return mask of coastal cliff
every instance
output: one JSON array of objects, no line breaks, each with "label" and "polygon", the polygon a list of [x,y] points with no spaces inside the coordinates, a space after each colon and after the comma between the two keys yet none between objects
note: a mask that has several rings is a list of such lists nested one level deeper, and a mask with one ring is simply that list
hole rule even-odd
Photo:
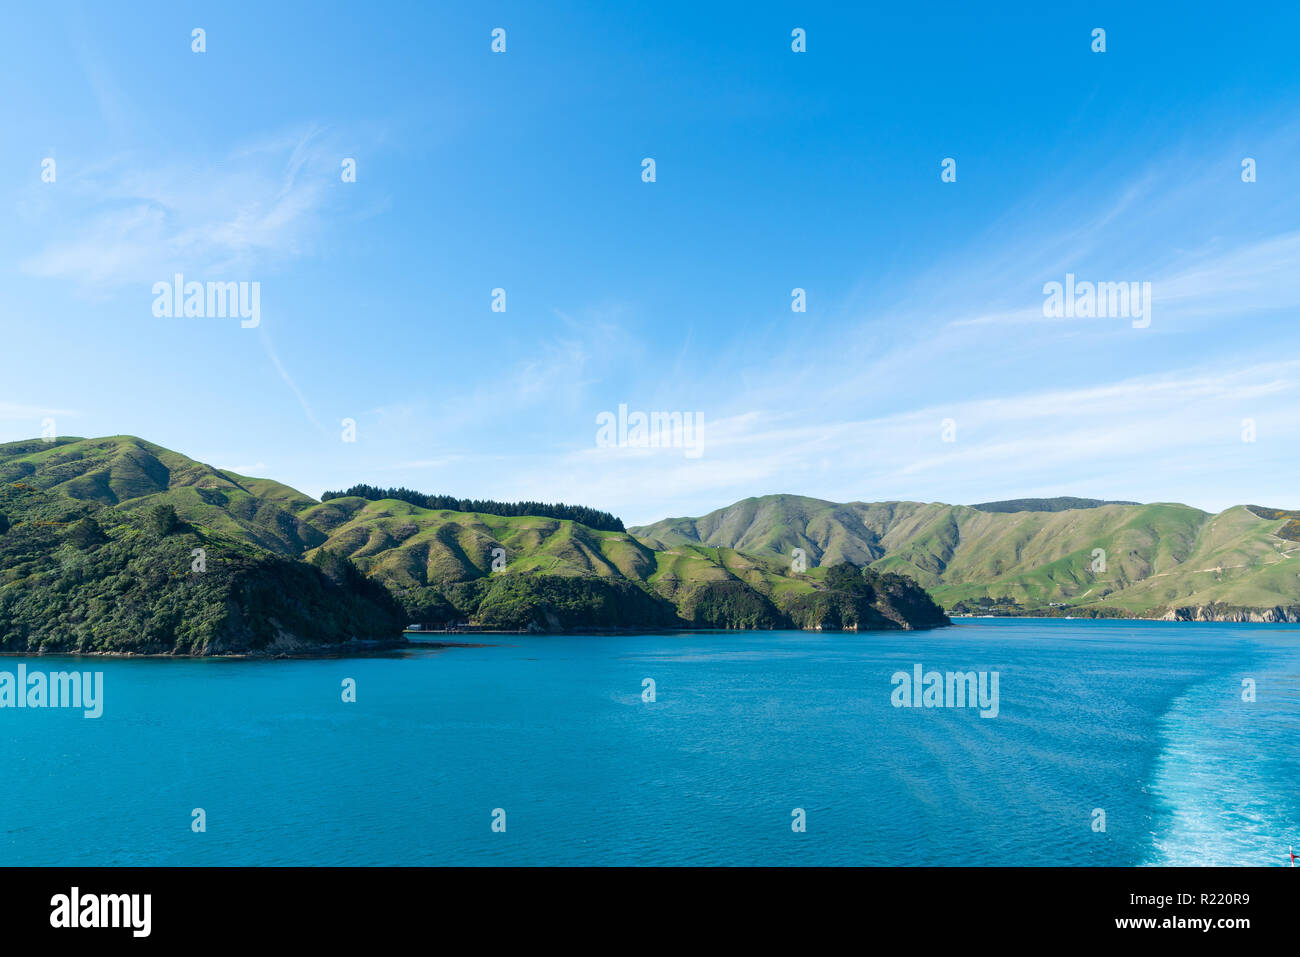
[{"label": "coastal cliff", "polygon": [[1162,620],[1173,621],[1222,622],[1289,623],[1300,623],[1300,604],[1285,607],[1259,608],[1236,607],[1220,604],[1211,604],[1201,606],[1172,608],[1162,616]]}]

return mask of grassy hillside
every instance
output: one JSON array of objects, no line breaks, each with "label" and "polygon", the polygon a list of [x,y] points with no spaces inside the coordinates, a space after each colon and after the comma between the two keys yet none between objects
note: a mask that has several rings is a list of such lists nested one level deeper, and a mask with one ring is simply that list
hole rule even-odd
[{"label": "grassy hillside", "polygon": [[[0,483],[46,493],[65,502],[106,509],[116,516],[144,516],[168,508],[196,534],[317,566],[320,571],[352,567],[392,591],[408,619],[436,625],[466,620],[493,627],[543,629],[681,627],[927,627],[947,623],[940,610],[909,580],[870,573],[851,599],[830,595],[845,589],[826,584],[824,568],[799,573],[776,554],[690,544],[654,544],[620,531],[595,529],[566,518],[493,514],[424,507],[414,501],[343,495],[319,502],[284,485],[220,470],[129,435],[94,439],[64,438],[54,442],[31,441],[0,445]],[[872,561],[873,553],[848,547],[842,557],[857,566]],[[835,521],[824,522],[827,535],[850,544]]]},{"label": "grassy hillside", "polygon": [[130,510],[48,492],[20,482],[0,485],[0,651],[43,654],[56,652],[197,655],[224,654],[302,654],[330,652],[365,644],[401,644],[402,611],[387,591],[338,560],[325,569],[270,553],[247,542],[182,522],[167,503]]},{"label": "grassy hillside", "polygon": [[649,526],[629,529],[630,533],[659,547],[693,544],[725,547],[762,554],[777,554],[789,559],[794,548],[802,548],[821,565],[839,561],[866,564],[884,555],[876,531],[865,523],[863,514],[857,509],[817,499],[791,495],[773,495],[747,499],[699,518],[668,519]]},{"label": "grassy hillside", "polygon": [[1130,501],[1113,501],[1065,496],[1050,498],[1030,498],[981,503],[970,506],[980,511],[999,512],[1046,511],[1050,512],[1100,507],[1107,505],[1136,505],[1141,503]]},{"label": "grassy hillside", "polygon": [[688,542],[752,548],[761,554],[789,556],[793,547],[803,547],[817,563],[832,563],[850,555],[870,557],[870,568],[907,575],[931,591],[944,606],[978,610],[999,599],[1003,609],[1040,612],[1060,607],[1097,613],[1156,614],[1215,603],[1233,608],[1268,609],[1300,606],[1300,544],[1294,539],[1298,516],[1287,511],[1242,506],[1214,515],[1177,504],[1124,505],[1085,500],[1085,508],[1058,508],[1065,500],[1021,500],[1042,506],[1017,510],[900,502],[840,504],[781,494],[746,500],[699,518],[671,519],[629,531],[652,544],[665,546]]},{"label": "grassy hillside", "polygon": [[[827,589],[821,569],[842,562],[913,579],[949,608],[1061,614],[1157,614],[1212,605],[1240,609],[1286,608],[1300,604],[1300,512],[1248,505],[1213,515],[1176,503],[1137,505],[1070,498],[1009,500],[972,507],[917,502],[837,503],[790,494],[751,498],[698,518],[669,519],[630,531],[600,531],[567,519],[424,508],[409,501],[340,495],[322,503],[277,482],[219,470],[133,436],[0,444],[0,484],[13,482],[130,514],[169,504],[184,523],[288,558],[312,560],[323,552],[351,558],[366,574],[390,587],[413,618],[433,622],[483,618],[489,608],[498,622],[507,607],[521,626],[621,625],[620,607],[657,626],[687,623],[735,627],[786,624],[812,593]],[[802,548],[811,567],[805,574],[792,571],[793,550]],[[562,580],[530,589],[514,582],[518,578]],[[503,549],[501,568],[493,570],[494,549]]]},{"label": "grassy hillside", "polygon": [[0,445],[0,483],[23,482],[27,485],[73,498],[132,511],[160,504],[171,504],[183,520],[283,555],[295,556],[323,541],[323,535],[296,517],[298,512],[317,503],[312,498],[279,483],[264,479],[250,479],[200,463],[154,444],[132,436],[117,436],[94,439],[63,437],[52,443],[34,440]]},{"label": "grassy hillside", "polygon": [[[558,628],[635,626],[635,621],[662,627],[770,628],[804,624],[808,617],[799,599],[826,591],[825,568],[798,574],[781,558],[695,545],[654,546],[624,532],[595,530],[571,521],[531,516],[512,517],[427,509],[402,501],[341,497],[303,511],[302,518],[328,535],[308,556],[331,552],[349,557],[365,573],[389,586],[417,620],[437,622],[467,618],[504,626]],[[913,595],[914,602],[881,612],[878,628],[943,624],[940,614]],[[561,609],[561,593],[577,596]],[[617,613],[620,607],[631,608],[635,615]]]}]

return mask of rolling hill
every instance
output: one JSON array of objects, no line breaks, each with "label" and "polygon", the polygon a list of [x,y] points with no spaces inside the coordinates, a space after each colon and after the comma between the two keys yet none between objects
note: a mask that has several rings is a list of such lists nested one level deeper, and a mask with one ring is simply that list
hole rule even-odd
[{"label": "rolling hill", "polygon": [[[18,482],[43,492],[132,514],[167,504],[189,526],[285,558],[310,562],[344,558],[397,595],[410,618],[431,623],[470,620],[502,627],[836,627],[819,602],[828,590],[826,569],[840,562],[871,570],[881,619],[898,626],[939,621],[922,603],[901,595],[893,606],[877,597],[904,579],[914,581],[954,612],[1207,618],[1300,619],[1300,512],[1245,504],[1214,515],[1179,503],[1135,504],[1078,498],[1020,499],[969,506],[895,501],[836,503],[792,494],[750,498],[700,517],[671,519],[626,531],[600,530],[563,518],[426,508],[407,500],[339,494],[321,503],[283,484],[214,468],[136,437],[114,437],[0,444],[0,485]],[[808,555],[807,572],[792,570],[795,548]]]},{"label": "rolling hill", "polygon": [[[302,512],[303,519],[329,535],[309,556],[328,551],[349,557],[364,573],[388,584],[416,615],[449,618],[444,601],[462,616],[477,617],[483,602],[493,607],[506,592],[525,603],[530,601],[515,578],[561,580],[600,598],[606,607],[597,625],[610,626],[625,624],[615,613],[619,604],[631,602],[659,626],[731,627],[859,627],[932,626],[945,621],[917,588],[893,575],[868,575],[881,601],[876,618],[861,609],[847,623],[841,616],[833,625],[816,599],[827,590],[825,568],[796,573],[782,557],[686,544],[655,548],[625,532],[597,531],[571,521],[531,516],[512,517],[424,509],[403,501],[336,498]],[[561,615],[547,625],[567,627]],[[493,561],[499,555],[500,573],[494,572]]]},{"label": "rolling hill", "polygon": [[988,503],[996,508],[898,502],[840,504],[787,494],[747,499],[699,518],[670,519],[628,531],[658,548],[693,544],[750,549],[764,555],[789,555],[794,547],[804,548],[817,564],[867,559],[868,568],[908,575],[930,591],[943,606],[960,611],[996,610],[1056,614],[1139,615],[1153,617],[1236,617],[1295,620],[1300,614],[1300,561],[1296,512],[1239,505],[1216,515],[1179,504],[1116,504],[1083,499],[1084,507],[1058,507],[1063,500],[1018,500],[1023,509],[1011,511],[1008,503]]},{"label": "rolling hill", "polygon": [[0,445],[0,487],[21,487],[133,516],[168,508],[188,527],[253,549],[325,569],[354,568],[392,591],[410,619],[436,625],[467,620],[487,627],[568,630],[579,628],[912,628],[947,624],[946,616],[913,581],[893,574],[857,569],[852,579],[818,568],[797,572],[780,556],[690,545],[654,546],[622,531],[593,529],[570,519],[425,508],[406,500],[338,495],[321,503],[279,483],[219,470],[130,435],[96,439],[62,438],[50,444],[39,440]]},{"label": "rolling hill", "polygon": [[182,522],[168,503],[128,510],[40,489],[23,482],[0,483],[0,652],[34,654],[56,653],[158,655],[309,655],[401,645],[402,610],[387,590],[340,562],[310,564],[274,554],[236,538]]},{"label": "rolling hill", "polygon": [[252,479],[208,466],[132,435],[93,439],[63,437],[50,444],[40,439],[0,445],[0,484],[18,482],[43,490],[128,511],[160,504],[172,504],[182,520],[250,542],[275,553],[293,557],[323,541],[323,535],[300,520],[296,513],[316,503],[311,497],[268,479]]}]

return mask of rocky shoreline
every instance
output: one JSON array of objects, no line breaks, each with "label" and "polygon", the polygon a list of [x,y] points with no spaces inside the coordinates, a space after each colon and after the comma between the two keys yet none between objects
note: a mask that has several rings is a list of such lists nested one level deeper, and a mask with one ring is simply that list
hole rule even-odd
[{"label": "rocky shoreline", "polygon": [[1227,623],[1266,623],[1289,624],[1300,623],[1300,606],[1277,606],[1269,608],[1254,608],[1231,606],[1211,605],[1173,607],[1162,612],[1150,612],[1142,614],[1114,613],[1107,609],[1108,614],[1043,614],[1039,611],[999,614],[951,614],[954,619],[970,618],[979,619],[1024,618],[1048,620],[1114,620]]},{"label": "rocky shoreline", "polygon": [[1168,621],[1282,623],[1300,623],[1300,606],[1261,608],[1218,608],[1210,606],[1179,607],[1171,609],[1158,619]]}]

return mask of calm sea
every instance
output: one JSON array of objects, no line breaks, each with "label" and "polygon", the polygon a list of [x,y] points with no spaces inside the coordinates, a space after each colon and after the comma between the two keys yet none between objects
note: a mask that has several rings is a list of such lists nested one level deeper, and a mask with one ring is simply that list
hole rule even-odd
[{"label": "calm sea", "polygon": [[[115,865],[756,864],[1018,865],[1281,864],[1300,839],[1300,629],[1293,626],[969,619],[947,630],[917,633],[701,633],[607,637],[501,637],[495,647],[414,650],[383,658],[303,661],[0,659],[0,671],[86,669],[104,673],[104,716],[86,720],[80,711],[0,709],[0,854],[5,864]],[[985,719],[975,709],[893,707],[891,675],[923,670],[998,672],[999,714]],[[356,703],[341,700],[345,678],[356,681]],[[204,809],[206,832],[191,829],[195,808]],[[1243,679],[1254,680],[1256,701],[1243,701]],[[806,832],[793,830],[795,808],[804,810]],[[643,701],[644,679],[654,679],[654,702]]]}]

